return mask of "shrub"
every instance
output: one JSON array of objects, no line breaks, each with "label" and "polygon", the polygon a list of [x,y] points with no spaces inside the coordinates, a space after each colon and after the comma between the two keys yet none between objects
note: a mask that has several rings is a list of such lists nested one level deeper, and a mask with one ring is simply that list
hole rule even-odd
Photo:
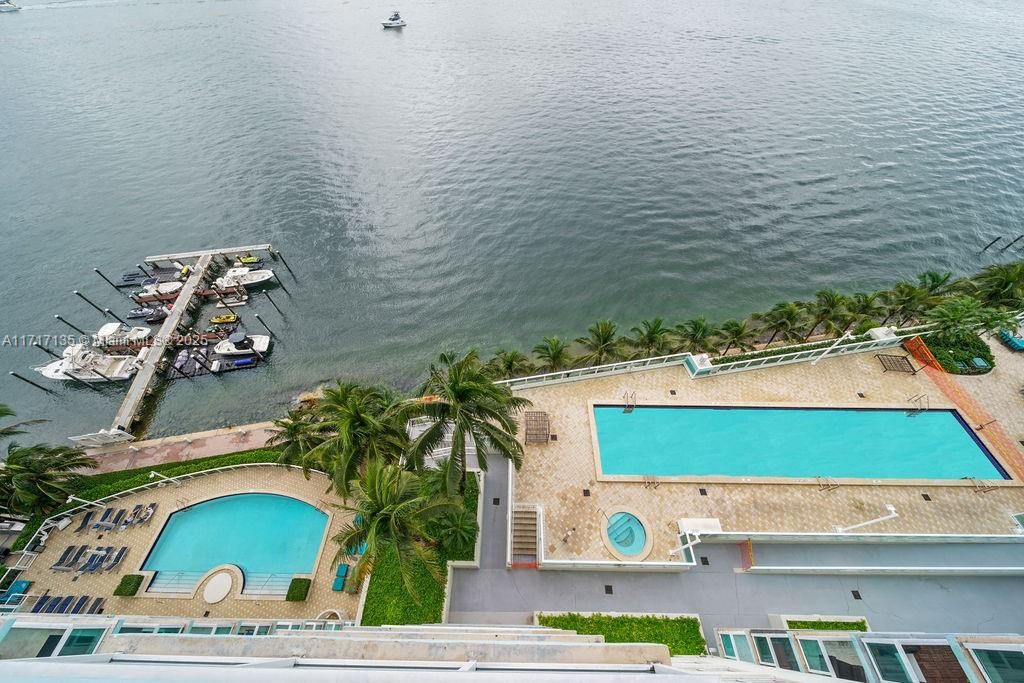
[{"label": "shrub", "polygon": [[[413,584],[420,601],[418,605],[407,594],[398,567],[397,558],[393,552],[385,549],[380,555],[371,573],[361,625],[406,624],[425,624],[440,623],[442,619],[445,585],[444,581],[438,583],[424,565],[416,564],[411,566]],[[464,509],[475,518],[479,493],[479,485],[476,476],[469,476],[467,480],[463,500]],[[472,541],[460,553],[450,553],[441,547],[438,553],[442,575],[446,579],[446,569],[448,560],[473,560],[475,533]]]},{"label": "shrub", "polygon": [[[218,467],[248,463],[267,463],[276,462],[279,456],[279,451],[275,449],[257,449],[253,450],[181,462],[169,463],[130,470],[106,473],[83,477],[74,485],[74,495],[87,500],[95,500],[151,482],[149,472],[154,471],[170,477],[197,472]],[[12,551],[23,549],[46,518],[33,515],[12,545]],[[54,514],[76,507],[78,503],[61,506]]]},{"label": "shrub", "polygon": [[792,629],[820,630],[837,631],[858,631],[865,632],[868,630],[866,621],[862,620],[850,621],[803,620],[787,620],[787,628]]},{"label": "shrub", "polygon": [[[927,345],[944,370],[953,374],[984,374],[990,370],[974,368],[971,362],[974,357],[981,357],[994,367],[995,359],[989,346],[984,340],[974,334],[963,337],[951,337],[947,335],[932,335],[927,340]],[[955,363],[958,361],[967,365],[967,370],[960,369]]]},{"label": "shrub", "polygon": [[626,616],[616,616],[597,614],[586,616],[574,613],[560,615],[539,615],[540,625],[574,631],[581,634],[603,635],[607,643],[662,643],[668,647],[672,655],[698,655],[706,653],[706,644],[697,619],[692,617]]},{"label": "shrub", "polygon": [[141,586],[143,580],[143,576],[138,574],[127,574],[122,577],[118,585],[113,592],[113,596],[128,597],[135,596]]},{"label": "shrub", "polygon": [[311,583],[310,578],[293,578],[290,582],[286,596],[286,601],[298,602],[306,600]]}]

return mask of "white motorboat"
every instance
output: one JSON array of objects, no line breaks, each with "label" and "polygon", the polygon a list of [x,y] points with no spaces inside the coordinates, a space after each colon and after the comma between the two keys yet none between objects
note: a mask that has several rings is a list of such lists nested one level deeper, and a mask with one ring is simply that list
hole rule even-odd
[{"label": "white motorboat", "polygon": [[269,349],[271,338],[266,335],[247,335],[241,332],[238,332],[231,335],[225,340],[218,343],[214,348],[214,353],[224,356],[241,355],[251,355],[257,353],[264,353]]},{"label": "white motorboat", "polygon": [[0,13],[5,12],[12,12],[20,10],[21,8],[8,0],[0,0]]},{"label": "white motorboat", "polygon": [[394,11],[387,21],[382,22],[382,24],[385,29],[394,28],[401,28],[406,26],[406,22],[401,17],[399,11]]},{"label": "white motorboat", "polygon": [[183,287],[183,283],[179,282],[162,282],[146,285],[140,292],[139,296],[155,296],[176,293]]},{"label": "white motorboat", "polygon": [[152,330],[146,326],[130,327],[118,322],[111,322],[100,327],[95,336],[95,344],[100,347],[119,346],[124,346],[144,341],[152,335]]},{"label": "white motorboat", "polygon": [[[128,355],[107,355],[101,350],[85,344],[75,344],[64,349],[62,358],[34,369],[46,378],[57,380],[76,380],[89,383],[98,382],[127,380],[133,376],[142,362],[139,357]],[[149,349],[145,349],[140,353],[144,353]]]},{"label": "white motorboat", "polygon": [[215,286],[218,289],[231,289],[239,286],[246,287],[256,286],[265,283],[274,278],[274,273],[272,269],[258,270],[250,270],[244,267],[239,268],[232,268],[226,271],[224,275],[216,279]]}]

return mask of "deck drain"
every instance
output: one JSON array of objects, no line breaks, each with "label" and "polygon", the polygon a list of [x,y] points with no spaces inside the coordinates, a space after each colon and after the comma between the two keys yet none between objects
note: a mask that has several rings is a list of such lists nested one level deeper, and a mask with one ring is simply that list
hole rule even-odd
[{"label": "deck drain", "polygon": [[857,396],[860,398],[866,398],[866,397],[865,393],[861,392],[857,392]]},{"label": "deck drain", "polygon": [[551,434],[549,435],[550,441],[556,441],[559,439],[558,438],[557,434]]},{"label": "deck drain", "polygon": [[706,496],[708,495],[707,490],[706,488],[700,488],[698,489],[700,497],[701,496]]},{"label": "deck drain", "polygon": [[851,592],[854,600],[862,600],[862,596],[858,590],[852,590]]},{"label": "deck drain", "polygon": [[701,565],[705,566],[709,566],[710,565],[709,558],[705,556],[700,556],[700,561]]},{"label": "deck drain", "polygon": [[669,391],[670,395],[674,396],[677,395],[677,391],[674,389],[672,389]]},{"label": "deck drain", "polygon": [[921,495],[923,500],[927,501],[931,501],[932,500],[931,496],[927,493],[922,493]]},{"label": "deck drain", "polygon": [[500,498],[496,497],[492,499],[492,505],[497,506],[501,505],[500,504]]},{"label": "deck drain", "polygon": [[583,489],[583,496],[585,497],[589,497],[591,496],[591,492],[590,489]]},{"label": "deck drain", "polygon": [[613,586],[611,585],[605,585],[604,587],[604,591],[606,595],[612,595],[613,593]]}]

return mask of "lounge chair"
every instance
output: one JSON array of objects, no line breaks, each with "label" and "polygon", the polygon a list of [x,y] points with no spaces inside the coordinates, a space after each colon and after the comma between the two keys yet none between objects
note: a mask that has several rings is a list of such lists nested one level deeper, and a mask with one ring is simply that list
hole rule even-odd
[{"label": "lounge chair", "polygon": [[119,531],[124,531],[137,520],[144,507],[142,504],[137,504],[133,509],[131,513],[127,516],[119,527]]},{"label": "lounge chair", "polygon": [[341,592],[345,589],[346,577],[338,577],[333,580],[332,587],[332,591],[337,592]]},{"label": "lounge chair", "polygon": [[102,608],[105,601],[104,598],[97,597],[94,601],[90,607],[86,612],[86,614],[96,614],[102,612]]},{"label": "lounge chair", "polygon": [[59,604],[63,600],[63,596],[52,598],[41,612],[47,614],[54,613]]},{"label": "lounge chair", "polygon": [[978,369],[990,369],[991,365],[984,359],[980,357],[974,357],[971,362],[974,367]]},{"label": "lounge chair", "polygon": [[94,573],[99,569],[113,550],[113,547],[107,547],[103,548],[97,548],[94,555],[84,564],[78,569],[78,573]]},{"label": "lounge chair", "polygon": [[100,523],[100,528],[103,530],[112,530],[120,524],[127,511],[124,509],[119,509],[112,519]]},{"label": "lounge chair", "polygon": [[955,360],[954,363],[957,368],[962,371],[967,371],[971,368],[964,362],[959,360]]},{"label": "lounge chair", "polygon": [[83,545],[78,550],[65,564],[51,568],[55,571],[72,571],[78,566],[83,557],[89,549],[89,545]]},{"label": "lounge chair", "polygon": [[72,596],[68,596],[61,600],[53,611],[53,613],[58,614],[62,614],[66,613],[73,603],[75,598]]},{"label": "lounge chair", "polygon": [[85,607],[88,602],[90,598],[89,596],[81,596],[71,609],[69,613],[72,614],[80,614]]},{"label": "lounge chair", "polygon": [[158,506],[157,502],[151,502],[146,508],[139,518],[135,523],[136,525],[148,524],[151,520]]},{"label": "lounge chair", "polygon": [[349,564],[339,564],[336,571],[336,577],[343,578],[347,576],[350,568]]},{"label": "lounge chair", "polygon": [[41,613],[51,599],[50,596],[43,595],[38,597],[31,610],[31,613]]},{"label": "lounge chair", "polygon": [[101,528],[101,525],[105,523],[111,516],[114,512],[114,508],[106,508],[101,516],[92,526],[92,530],[96,530]]},{"label": "lounge chair", "polygon": [[999,334],[1000,338],[1011,350],[1018,351],[1024,351],[1024,339],[1018,336],[1014,333],[1008,330],[1002,330]]},{"label": "lounge chair", "polygon": [[65,548],[59,559],[51,566],[52,570],[62,566],[66,564],[73,554],[78,547],[73,545]]},{"label": "lounge chair", "polygon": [[88,526],[95,514],[95,509],[87,511],[78,527],[74,531],[75,533],[79,533],[85,530]]},{"label": "lounge chair", "polygon": [[122,546],[107,563],[103,568],[104,571],[111,571],[119,565],[126,555],[128,551],[128,547]]}]

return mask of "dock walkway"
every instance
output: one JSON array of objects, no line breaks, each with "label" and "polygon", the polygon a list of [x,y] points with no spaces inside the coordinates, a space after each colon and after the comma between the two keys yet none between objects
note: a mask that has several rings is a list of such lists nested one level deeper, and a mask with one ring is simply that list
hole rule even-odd
[{"label": "dock walkway", "polygon": [[130,386],[124,400],[115,415],[111,429],[128,431],[142,402],[146,396],[148,388],[158,369],[158,365],[177,330],[183,316],[187,312],[194,293],[212,261],[214,255],[207,253],[199,257],[197,262],[177,297],[177,303],[161,326],[148,353],[142,366],[137,373]]}]

